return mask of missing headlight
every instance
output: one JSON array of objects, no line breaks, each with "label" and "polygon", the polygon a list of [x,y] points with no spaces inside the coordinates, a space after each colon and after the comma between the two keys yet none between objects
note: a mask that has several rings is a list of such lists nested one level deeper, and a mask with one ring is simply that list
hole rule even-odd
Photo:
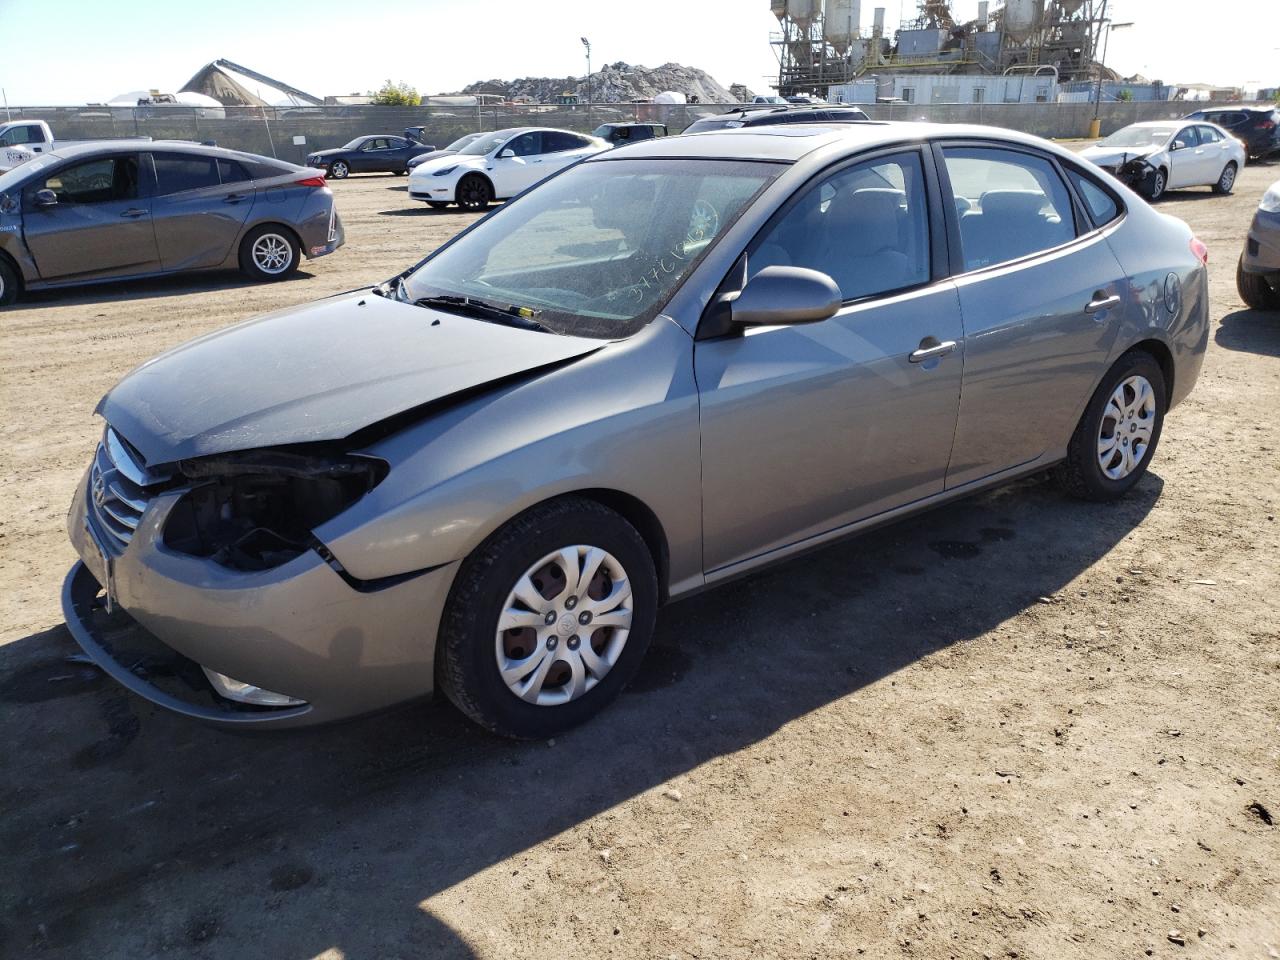
[{"label": "missing headlight", "polygon": [[343,454],[333,455],[287,450],[264,450],[180,462],[177,469],[194,485],[172,510],[164,530],[164,544],[175,551],[209,559],[231,569],[253,571],[269,569],[290,561],[310,548],[313,529],[342,512],[371,490],[386,475],[387,466],[382,460]]}]

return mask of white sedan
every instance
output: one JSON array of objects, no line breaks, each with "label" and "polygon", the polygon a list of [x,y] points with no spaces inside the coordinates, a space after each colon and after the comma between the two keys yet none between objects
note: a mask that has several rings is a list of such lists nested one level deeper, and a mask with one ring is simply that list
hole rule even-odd
[{"label": "white sedan", "polygon": [[1238,172],[1246,163],[1245,149],[1237,139],[1216,125],[1202,122],[1170,121],[1148,121],[1131,124],[1081,152],[1081,156],[1107,171],[1151,200],[1156,200],[1168,189],[1205,185],[1211,186],[1216,193],[1230,194]]},{"label": "white sedan", "polygon": [[409,186],[410,197],[438,209],[455,202],[464,210],[481,211],[492,201],[508,199],[564,168],[584,158],[608,150],[610,145],[602,139],[569,131],[547,128],[513,128],[482,135],[455,154],[424,162],[411,171]]}]

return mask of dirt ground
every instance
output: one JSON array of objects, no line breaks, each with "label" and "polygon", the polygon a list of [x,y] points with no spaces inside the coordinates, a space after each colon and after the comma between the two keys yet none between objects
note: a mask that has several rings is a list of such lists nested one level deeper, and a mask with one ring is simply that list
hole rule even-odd
[{"label": "dirt ground", "polygon": [[246,317],[388,277],[472,219],[408,206],[403,179],[370,176],[335,184],[349,245],[282,285],[246,286],[236,275],[191,277],[35,297],[0,318],[0,956],[390,959],[444,957],[847,958],[1276,958],[1280,952],[1280,798],[1280,318],[1242,309],[1233,270],[1257,198],[1280,174],[1279,164],[1246,168],[1231,199],[1185,190],[1159,205],[1190,223],[1211,248],[1212,334],[1205,368],[1191,400],[1171,414],[1153,469],[1127,501],[1106,507],[1069,502],[1040,478],[968,500],[666,609],[641,679],[599,720],[551,743],[511,744],[480,733],[439,702],[312,733],[247,737],[210,730],[146,705],[88,667],[64,661],[76,651],[59,614],[59,582],[73,558],[63,527],[67,504],[101,429],[91,412],[100,395],[135,364],[167,347]]}]

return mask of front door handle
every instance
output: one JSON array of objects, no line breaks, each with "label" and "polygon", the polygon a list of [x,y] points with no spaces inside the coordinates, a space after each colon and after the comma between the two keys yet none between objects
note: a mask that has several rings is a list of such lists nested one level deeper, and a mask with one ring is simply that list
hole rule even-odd
[{"label": "front door handle", "polygon": [[920,363],[932,359],[944,357],[953,352],[957,345],[957,341],[947,341],[939,342],[931,336],[922,341],[920,347],[911,353],[908,358],[911,363]]},{"label": "front door handle", "polygon": [[224,203],[231,204],[238,203],[245,199],[245,195],[237,194],[232,194],[226,196],[223,200]]},{"label": "front door handle", "polygon": [[1085,312],[1089,314],[1101,312],[1117,306],[1121,303],[1120,295],[1114,294],[1108,296],[1104,295],[1101,290],[1094,294],[1094,299],[1089,302],[1085,308]]},{"label": "front door handle", "polygon": [[129,218],[137,218],[146,215],[147,211],[146,209],[132,208],[121,213],[120,217]]}]

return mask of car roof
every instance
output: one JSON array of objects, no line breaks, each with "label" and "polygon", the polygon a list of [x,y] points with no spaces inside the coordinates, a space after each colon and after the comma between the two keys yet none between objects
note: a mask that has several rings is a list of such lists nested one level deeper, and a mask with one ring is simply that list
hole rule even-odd
[{"label": "car roof", "polygon": [[817,150],[834,145],[860,150],[899,143],[944,138],[975,138],[1061,150],[1040,138],[1008,129],[988,126],[897,121],[867,121],[854,124],[816,122],[799,124],[795,123],[712,130],[645,141],[620,147],[585,162],[598,162],[621,159],[659,158],[734,159],[794,162]]}]

